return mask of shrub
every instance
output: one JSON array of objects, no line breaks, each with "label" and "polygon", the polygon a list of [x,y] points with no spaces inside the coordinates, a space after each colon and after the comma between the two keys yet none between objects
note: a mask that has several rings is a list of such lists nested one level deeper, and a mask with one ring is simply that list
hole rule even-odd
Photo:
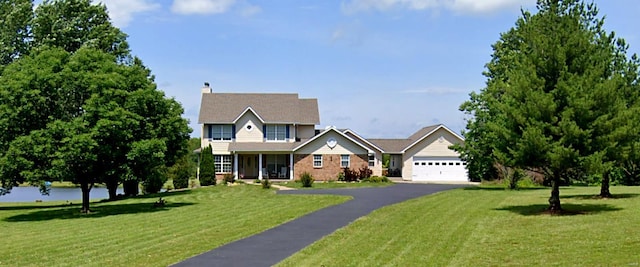
[{"label": "shrub", "polygon": [[166,175],[165,169],[161,167],[157,167],[150,171],[148,176],[143,182],[143,188],[145,193],[148,194],[159,193],[162,188],[168,179]]},{"label": "shrub", "polygon": [[311,174],[307,173],[309,172],[304,172],[300,177],[300,182],[302,183],[302,187],[312,187],[313,181],[314,183],[314,179]]},{"label": "shrub", "polygon": [[223,179],[223,184],[234,183],[235,181],[235,176],[232,174],[224,174]]},{"label": "shrub", "polygon": [[257,178],[254,180],[255,185],[256,184],[260,184],[261,182],[261,180]]},{"label": "shrub", "polygon": [[263,189],[267,189],[271,188],[271,183],[268,178],[263,178],[262,182],[261,180],[262,187]]},{"label": "shrub", "polygon": [[343,172],[344,174],[344,181],[349,182],[354,182],[358,181],[359,175],[360,174],[356,171],[352,170],[347,167],[345,167]]},{"label": "shrub", "polygon": [[176,189],[187,188],[189,185],[189,178],[192,176],[193,168],[189,161],[189,158],[185,156],[179,159],[169,170],[169,174],[172,179],[173,187]]},{"label": "shrub", "polygon": [[200,185],[203,186],[216,185],[215,168],[214,163],[214,159],[211,146],[203,148],[201,153],[200,174]]},{"label": "shrub", "polygon": [[372,176],[368,178],[367,181],[371,183],[385,183],[392,182],[385,176]]},{"label": "shrub", "polygon": [[345,181],[345,176],[344,172],[340,172],[339,174],[338,172],[337,179],[339,181]]},{"label": "shrub", "polygon": [[372,170],[367,167],[368,166],[364,166],[359,170],[358,177],[361,181],[362,180],[368,179],[372,174]]}]

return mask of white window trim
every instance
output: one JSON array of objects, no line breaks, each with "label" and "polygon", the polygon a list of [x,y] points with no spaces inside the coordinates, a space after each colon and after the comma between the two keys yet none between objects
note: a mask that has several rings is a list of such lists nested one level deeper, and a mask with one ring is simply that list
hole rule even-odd
[{"label": "white window trim", "polygon": [[[215,142],[229,142],[233,141],[233,126],[230,124],[212,124],[211,127],[212,127],[211,132],[211,136],[209,137],[210,141]],[[214,128],[217,126],[220,127],[220,131],[221,139],[214,139],[213,136],[215,132]],[[224,136],[224,129],[225,127],[229,127],[230,129],[229,133],[231,134],[229,138],[230,139],[225,139]]]},{"label": "white window trim", "polygon": [[[313,157],[313,167],[316,168],[322,168],[323,166],[323,155],[319,154],[314,154]],[[316,156],[319,156],[319,161],[320,165],[318,166],[316,166]]]},{"label": "white window trim", "polygon": [[[265,141],[270,142],[286,142],[287,140],[286,135],[287,137],[287,128],[286,124],[267,124],[266,126]],[[284,137],[282,140],[278,139],[277,138],[279,131],[278,133],[278,129],[279,127],[283,127]],[[274,136],[275,139],[269,139],[269,129],[270,127],[274,127],[275,131]]]},{"label": "white window trim", "polygon": [[[233,171],[233,160],[231,155],[214,155],[214,159],[215,173],[217,174],[221,174],[232,173]],[[224,171],[224,167],[225,165],[229,165],[229,171]],[[224,159],[228,157],[229,161],[227,163]],[[220,158],[220,161],[217,161],[216,158]]]},{"label": "white window trim", "polygon": [[369,154],[368,157],[368,166],[370,167],[374,167],[376,162],[375,155],[373,154]]},{"label": "white window trim", "polygon": [[[346,154],[348,155],[340,155],[340,164],[341,168],[346,168],[350,167],[350,155]],[[343,164],[344,161],[343,158],[344,157],[346,156],[346,161],[347,165],[345,167]]]}]

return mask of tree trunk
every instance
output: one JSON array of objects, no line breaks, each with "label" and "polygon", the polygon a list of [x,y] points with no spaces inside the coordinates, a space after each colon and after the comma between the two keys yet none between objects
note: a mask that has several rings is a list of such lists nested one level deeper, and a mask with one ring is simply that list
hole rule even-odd
[{"label": "tree trunk", "polygon": [[109,179],[106,183],[106,184],[108,191],[109,196],[109,200],[116,200],[117,198],[117,191],[118,183],[116,179]]},{"label": "tree trunk", "polygon": [[610,173],[609,171],[605,171],[603,174],[603,177],[601,187],[600,197],[607,198],[611,198],[612,196],[609,189],[610,187]]},{"label": "tree trunk", "polygon": [[123,187],[125,196],[135,196],[139,194],[138,180],[128,180],[123,182]]},{"label": "tree trunk", "polygon": [[551,182],[552,189],[550,198],[549,199],[549,211],[554,212],[559,212],[562,210],[561,207],[559,191],[559,185],[560,183],[558,175],[554,175]]},{"label": "tree trunk", "polygon": [[81,212],[84,213],[90,213],[90,207],[89,209],[90,199],[90,194],[91,186],[87,183],[81,183],[82,197],[82,207]]}]

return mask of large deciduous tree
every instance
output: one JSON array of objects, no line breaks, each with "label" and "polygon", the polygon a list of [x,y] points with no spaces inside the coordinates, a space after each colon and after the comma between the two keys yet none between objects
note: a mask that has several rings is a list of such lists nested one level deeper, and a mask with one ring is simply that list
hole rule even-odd
[{"label": "large deciduous tree", "polygon": [[603,30],[604,19],[599,17],[595,5],[576,0],[538,0],[536,15],[525,11],[517,21],[515,27],[502,34],[499,41],[493,45],[494,52],[485,72],[487,86],[478,93],[472,93],[470,100],[461,106],[461,110],[471,115],[465,135],[469,141],[457,148],[470,162],[469,166],[478,166],[483,171],[494,165],[521,168],[542,173],[552,186],[549,209],[553,211],[560,211],[559,184],[572,179],[580,179],[589,174],[597,173],[603,176],[603,186],[619,158],[615,150],[617,146],[623,146],[638,138],[637,130],[627,128],[637,113],[637,93],[632,89],[637,79],[637,63],[635,57],[627,61],[624,41]]},{"label": "large deciduous tree", "polygon": [[185,153],[190,130],[181,115],[183,111],[179,103],[172,99],[166,98],[162,92],[157,90],[148,70],[139,62],[132,64],[117,63],[116,56],[91,48],[83,47],[73,53],[67,52],[60,48],[44,47],[8,65],[0,79],[0,110],[8,114],[0,119],[0,125],[8,129],[0,134],[0,144],[5,152],[0,159],[0,177],[3,188],[8,189],[19,183],[41,184],[49,180],[66,180],[79,184],[83,192],[83,211],[88,211],[88,194],[94,183],[107,183],[111,197],[115,197],[115,188],[125,180],[144,183],[147,188],[156,188],[162,179],[160,167],[171,165]]}]

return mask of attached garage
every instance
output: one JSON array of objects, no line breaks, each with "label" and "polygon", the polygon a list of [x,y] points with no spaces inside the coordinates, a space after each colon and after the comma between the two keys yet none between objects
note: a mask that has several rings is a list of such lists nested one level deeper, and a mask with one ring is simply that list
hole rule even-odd
[{"label": "attached garage", "polygon": [[467,172],[465,168],[465,163],[457,157],[414,157],[412,167],[412,181],[453,181],[460,182],[467,181]]}]

